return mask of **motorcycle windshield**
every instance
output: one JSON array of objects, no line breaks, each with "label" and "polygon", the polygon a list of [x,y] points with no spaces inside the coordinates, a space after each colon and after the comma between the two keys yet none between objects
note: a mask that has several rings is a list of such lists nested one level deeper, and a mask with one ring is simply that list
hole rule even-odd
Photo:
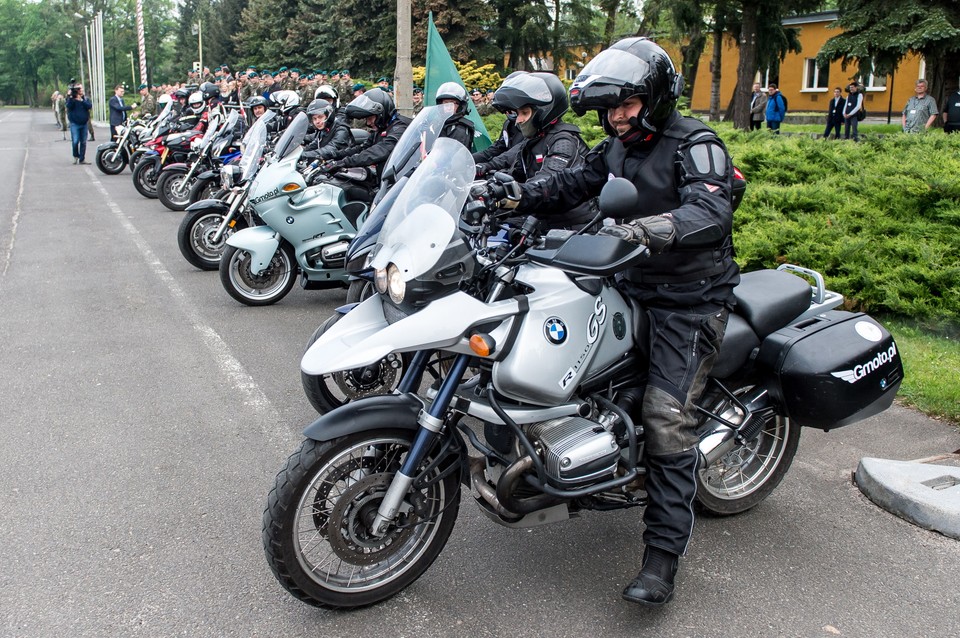
[{"label": "motorcycle windshield", "polygon": [[308,128],[308,117],[305,112],[300,112],[286,129],[277,144],[275,150],[277,159],[282,160],[302,144]]},{"label": "motorcycle windshield", "polygon": [[455,113],[455,104],[443,104],[424,108],[409,125],[393,150],[384,167],[383,176],[396,179],[409,173],[430,152],[439,136],[447,119]]},{"label": "motorcycle windshield", "polygon": [[211,143],[213,144],[212,153],[219,156],[227,148],[234,138],[234,133],[239,121],[239,114],[235,111],[231,111],[227,117],[225,123],[218,130],[215,137]]},{"label": "motorcycle windshield", "polygon": [[409,281],[430,271],[436,264],[458,231],[458,220],[475,175],[475,166],[471,153],[463,144],[448,138],[436,139],[431,151],[414,172],[387,212],[372,265],[376,269],[386,269],[391,263],[397,267],[403,280]]},{"label": "motorcycle windshield", "polygon": [[246,181],[252,179],[258,168],[266,146],[267,138],[267,124],[277,115],[272,111],[268,111],[257,120],[247,133],[242,143],[242,156],[240,163],[241,180]]},{"label": "motorcycle windshield", "polygon": [[208,147],[214,138],[222,128],[223,121],[218,116],[212,116],[211,121],[209,121],[206,129],[197,146],[197,151],[202,151]]}]

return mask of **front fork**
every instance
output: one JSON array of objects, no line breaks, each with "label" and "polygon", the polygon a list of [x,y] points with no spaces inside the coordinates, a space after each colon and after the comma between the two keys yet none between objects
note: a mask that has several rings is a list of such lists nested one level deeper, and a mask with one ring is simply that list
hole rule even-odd
[{"label": "front fork", "polygon": [[213,237],[211,241],[215,243],[219,242],[235,217],[237,211],[245,200],[246,190],[242,191],[235,191],[230,195],[232,199],[229,211],[224,217]]},{"label": "front fork", "polygon": [[[418,418],[419,428],[410,450],[401,468],[392,481],[381,503],[371,528],[373,534],[380,537],[386,534],[391,524],[395,521],[404,498],[414,481],[419,467],[431,449],[444,424],[444,417],[472,357],[461,353],[455,360],[448,375],[444,380],[435,399],[429,408],[421,411]],[[429,357],[429,351],[418,351],[402,381],[399,390],[403,392],[410,392],[421,377]]]}]

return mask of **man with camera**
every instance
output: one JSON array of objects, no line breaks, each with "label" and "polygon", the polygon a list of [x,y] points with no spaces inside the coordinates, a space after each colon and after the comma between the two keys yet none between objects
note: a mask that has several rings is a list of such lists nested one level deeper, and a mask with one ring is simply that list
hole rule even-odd
[{"label": "man with camera", "polygon": [[92,108],[92,102],[84,94],[83,85],[72,85],[69,91],[66,106],[68,119],[71,135],[74,164],[90,164],[85,160],[87,129],[90,119],[90,112]]}]

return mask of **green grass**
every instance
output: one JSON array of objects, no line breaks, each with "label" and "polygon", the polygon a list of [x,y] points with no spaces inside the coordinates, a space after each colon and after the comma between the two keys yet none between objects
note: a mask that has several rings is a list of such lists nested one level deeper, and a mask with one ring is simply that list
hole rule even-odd
[{"label": "green grass", "polygon": [[916,326],[913,322],[883,317],[883,323],[894,335],[904,363],[905,377],[898,394],[898,400],[929,415],[960,425],[960,339],[957,334],[936,334]]}]

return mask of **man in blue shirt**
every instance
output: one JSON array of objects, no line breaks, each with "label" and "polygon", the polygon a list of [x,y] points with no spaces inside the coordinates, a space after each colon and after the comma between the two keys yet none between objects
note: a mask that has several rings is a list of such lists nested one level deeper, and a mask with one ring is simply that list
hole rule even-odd
[{"label": "man in blue shirt", "polygon": [[90,120],[90,112],[92,108],[92,103],[84,94],[83,86],[77,85],[72,87],[68,95],[66,106],[71,135],[74,164],[89,164],[85,159],[87,127]]}]

